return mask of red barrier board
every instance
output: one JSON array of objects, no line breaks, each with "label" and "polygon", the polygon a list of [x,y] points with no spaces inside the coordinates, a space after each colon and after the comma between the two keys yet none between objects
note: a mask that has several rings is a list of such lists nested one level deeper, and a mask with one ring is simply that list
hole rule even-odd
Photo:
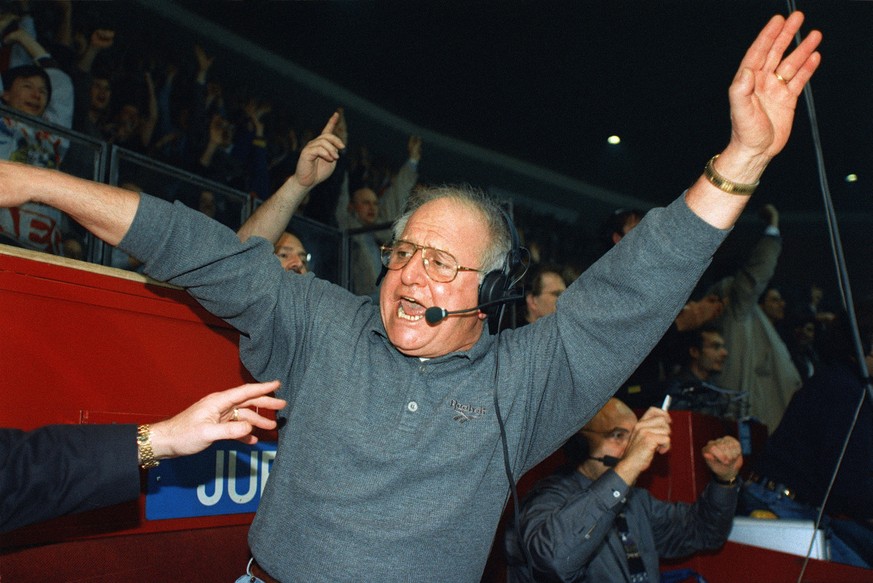
[{"label": "red barrier board", "polygon": [[[238,359],[236,330],[206,312],[183,291],[157,283],[136,274],[0,246],[0,319],[4,341],[0,364],[4,379],[0,415],[1,426],[29,429],[51,423],[143,423],[168,417],[210,392],[251,381]],[[149,582],[170,580],[205,581],[232,580],[243,572],[248,555],[245,537],[252,513],[146,520],[143,495],[139,501],[57,519],[0,536],[0,580],[17,582],[68,580]],[[699,450],[710,439],[737,431],[716,418],[672,410],[672,449],[658,458],[638,483],[663,500],[692,502],[711,477]],[[704,575],[710,583],[741,581],[796,581],[802,558],[728,542],[722,550],[664,564],[665,569],[689,567]],[[814,560],[808,565],[806,581],[871,581],[870,571]],[[483,581],[506,581],[502,555],[502,533],[512,510],[506,509]],[[558,451],[518,481],[522,498],[536,481],[553,472],[565,459]]]},{"label": "red barrier board", "polygon": [[[183,291],[128,272],[40,254],[0,245],[0,319],[4,340],[0,358],[3,380],[0,425],[25,429],[56,423],[149,423],[177,413],[207,393],[239,385],[252,380],[240,363],[237,349],[238,333],[224,322],[210,315]],[[243,572],[248,552],[244,538],[253,513],[146,521],[143,494],[139,501],[57,519],[0,536],[0,579],[14,581],[64,579],[64,571],[51,564],[53,554],[76,553],[78,576],[93,581],[118,581],[107,573],[130,572],[133,581],[141,570],[144,580],[167,580],[183,573],[182,579],[190,580],[183,556],[190,556],[191,568],[203,572],[205,580],[227,580]],[[166,544],[172,531],[186,531],[187,551],[164,567],[164,575],[154,579],[155,565],[147,549]],[[132,539],[144,550],[134,555],[113,553],[109,549],[127,544]],[[233,548],[214,549],[218,541],[233,541]],[[211,560],[194,559],[207,552]],[[49,545],[27,550],[29,545]],[[101,541],[82,542],[100,536]]]}]

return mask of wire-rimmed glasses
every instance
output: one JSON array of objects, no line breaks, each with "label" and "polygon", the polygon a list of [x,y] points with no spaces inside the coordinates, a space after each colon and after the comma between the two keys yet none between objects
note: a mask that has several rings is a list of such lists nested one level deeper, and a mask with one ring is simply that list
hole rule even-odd
[{"label": "wire-rimmed glasses", "polygon": [[447,252],[436,248],[418,245],[404,240],[398,240],[390,245],[382,245],[380,249],[382,262],[385,267],[391,270],[399,270],[406,266],[416,252],[420,250],[425,272],[430,279],[436,282],[445,283],[453,281],[459,271],[469,271],[478,272],[482,270],[459,265],[454,256]]}]

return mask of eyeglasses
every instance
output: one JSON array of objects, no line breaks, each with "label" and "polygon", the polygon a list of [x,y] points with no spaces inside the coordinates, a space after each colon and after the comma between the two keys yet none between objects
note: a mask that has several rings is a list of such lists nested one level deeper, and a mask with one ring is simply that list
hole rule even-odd
[{"label": "eyeglasses", "polygon": [[469,271],[478,272],[482,270],[468,267],[460,266],[454,256],[445,251],[412,243],[408,241],[398,240],[392,245],[381,245],[381,259],[384,266],[391,270],[398,270],[405,267],[419,249],[421,252],[421,256],[425,272],[430,279],[436,282],[445,283],[453,281],[457,275],[458,271]]},{"label": "eyeglasses", "polygon": [[282,260],[284,260],[292,256],[292,255],[296,255],[300,260],[302,264],[308,268],[310,261],[311,263],[312,255],[309,253],[303,252],[299,252],[295,253],[291,252],[280,251],[275,255]]},{"label": "eyeglasses", "polygon": [[599,435],[608,440],[614,441],[620,444],[627,442],[631,433],[627,429],[618,428],[608,431],[602,432],[584,428],[583,427],[582,431]]}]

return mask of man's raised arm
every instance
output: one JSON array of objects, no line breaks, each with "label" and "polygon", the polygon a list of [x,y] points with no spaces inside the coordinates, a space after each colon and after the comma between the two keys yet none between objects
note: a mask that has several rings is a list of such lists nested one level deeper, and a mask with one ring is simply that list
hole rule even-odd
[{"label": "man's raised arm", "polygon": [[16,207],[28,202],[39,202],[58,209],[66,213],[99,238],[114,246],[118,244],[127,232],[135,216],[139,202],[139,194],[131,191],[78,178],[60,172],[12,162],[0,161],[0,207]]},{"label": "man's raised arm", "polygon": [[301,152],[294,175],[288,178],[283,185],[252,214],[240,228],[237,234],[241,241],[245,241],[252,236],[262,237],[275,244],[286,228],[293,214],[307,194],[316,186],[328,178],[335,169],[340,150],[345,149],[345,143],[334,133],[342,113],[338,110],[331,117],[324,128],[321,135],[307,143]]},{"label": "man's raised arm", "polygon": [[782,57],[803,22],[804,15],[795,11],[787,19],[775,15],[762,30],[745,55],[729,89],[729,96],[732,127],[730,142],[719,156],[711,161],[706,173],[699,178],[686,194],[686,202],[693,212],[710,224],[722,229],[731,227],[739,217],[766,166],[784,147],[790,134],[798,97],[820,63],[821,57],[816,50],[821,40],[821,33],[813,30],[787,57]]}]

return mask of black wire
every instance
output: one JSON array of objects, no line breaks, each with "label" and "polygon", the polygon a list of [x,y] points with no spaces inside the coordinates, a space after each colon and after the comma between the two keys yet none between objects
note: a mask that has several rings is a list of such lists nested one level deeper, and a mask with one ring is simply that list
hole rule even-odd
[{"label": "black wire", "polygon": [[[499,345],[501,334],[501,327],[506,307],[504,303],[499,309],[497,336],[495,340],[495,357],[494,380],[493,401],[501,438],[505,473],[509,483],[514,512],[513,520],[517,541],[523,552],[525,560],[525,565],[530,580],[532,580],[533,561],[529,551],[521,537],[520,522],[520,505],[516,482],[512,472],[507,437],[498,401],[499,375]],[[502,544],[502,541],[495,541],[495,544]]]},{"label": "black wire", "polygon": [[[815,522],[815,526],[797,583],[802,581],[810,558],[815,538],[815,533],[822,521],[825,508],[854,430],[865,395],[873,402],[873,386],[870,382],[863,348],[854,311],[852,292],[831,194],[828,183],[811,82],[808,82],[803,91],[808,113],[825,215],[834,261],[842,305],[847,316],[861,378],[866,380],[865,390],[862,394],[839,455]],[[797,10],[795,0],[786,0],[789,14]],[[799,30],[795,36],[795,44],[799,45],[802,39]]]}]

